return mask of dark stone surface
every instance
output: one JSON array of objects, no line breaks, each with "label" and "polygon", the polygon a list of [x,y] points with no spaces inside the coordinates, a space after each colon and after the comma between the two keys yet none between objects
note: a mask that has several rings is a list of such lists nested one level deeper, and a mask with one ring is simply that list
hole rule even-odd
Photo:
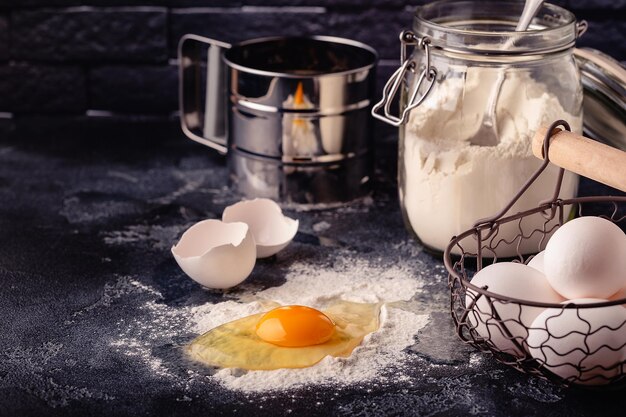
[{"label": "dark stone surface", "polygon": [[[153,6],[151,5],[178,7],[190,6],[197,7],[230,6],[246,5],[261,6],[286,6],[291,7],[308,6],[321,6],[333,8],[338,7],[347,7],[360,8],[380,5],[384,3],[385,7],[410,6],[426,2],[426,0],[390,0],[383,2],[379,0],[261,0],[139,0],[0,0],[0,7],[51,6],[85,5],[112,6],[126,5],[131,6]],[[552,0],[551,3],[561,5],[570,9],[584,10],[603,9],[615,9],[626,8],[626,1],[622,0]]]},{"label": "dark stone surface", "polygon": [[[355,0],[271,0],[267,1],[257,0],[0,0],[0,7],[30,7],[92,5],[99,6],[155,6],[184,7],[219,7],[223,6],[232,7],[247,5],[251,6],[272,7],[314,7],[318,6],[334,8],[338,7],[343,8],[347,7],[360,8],[373,6],[382,4],[379,0],[367,0],[363,1]],[[424,2],[426,0],[417,0],[412,2],[405,0],[393,0],[384,2],[386,7],[400,7],[404,5],[410,5]]]},{"label": "dark stone surface", "polygon": [[204,7],[227,6],[233,7],[242,5],[245,2],[241,0],[0,0],[0,8],[5,7],[38,7],[61,6],[77,6],[81,5],[96,6],[159,6],[182,7]]},{"label": "dark stone surface", "polygon": [[9,44],[8,46],[9,37],[8,20],[6,16],[0,14],[0,61],[5,61],[9,59]]},{"label": "dark stone surface", "polygon": [[[48,130],[46,141],[36,141],[31,133],[27,140],[0,141],[0,272],[0,416],[166,415],[170,416],[265,415],[457,416],[462,415],[509,416],[580,416],[623,415],[623,392],[568,391],[504,367],[462,345],[454,336],[448,313],[447,277],[440,261],[422,251],[404,229],[395,196],[395,138],[379,140],[376,188],[371,199],[340,208],[314,211],[286,211],[300,220],[299,234],[289,247],[273,259],[260,262],[246,284],[226,293],[207,291],[184,276],[171,257],[169,247],[187,226],[201,219],[219,217],[225,206],[238,200],[226,186],[225,160],[207,149],[176,136],[151,138],[148,131],[125,132],[112,120],[107,130],[100,124],[101,138],[81,138],[74,123]],[[261,289],[282,285],[288,265],[298,261],[324,269],[338,261],[355,259],[389,268],[401,261],[414,266],[414,277],[425,285],[411,302],[417,313],[430,315],[429,323],[416,336],[407,365],[412,378],[378,383],[363,382],[352,386],[308,386],[284,392],[246,394],[227,390],[212,380],[210,372],[187,362],[180,349],[196,335],[189,328],[188,308],[242,297]],[[587,194],[607,193],[608,189],[586,180],[580,189]],[[324,221],[330,227],[317,233],[314,226]]]},{"label": "dark stone surface", "polygon": [[18,7],[29,7],[38,6],[42,7],[55,6],[71,6],[80,5],[82,2],[82,0],[0,0],[0,7],[9,7],[13,8]]},{"label": "dark stone surface", "polygon": [[[244,0],[245,4],[264,6],[325,6],[330,8],[343,7],[352,7],[356,8],[384,6],[386,7],[413,6],[430,2],[427,0],[390,0],[382,2],[378,0],[279,0]],[[622,0],[551,0],[550,3],[557,4],[573,10],[618,9],[626,8],[626,1]],[[203,0],[197,0],[200,4]]]},{"label": "dark stone surface", "polygon": [[80,113],[86,110],[87,97],[84,71],[80,68],[73,66],[57,66],[12,64],[0,66],[0,111],[5,111],[31,113]]},{"label": "dark stone surface", "polygon": [[[300,13],[286,12],[278,14],[274,12],[241,12],[237,9],[221,10],[198,10],[174,9],[171,14],[170,44],[172,57],[176,54],[175,46],[182,35],[189,32],[232,43],[258,37],[277,35],[332,35],[361,41],[377,49],[381,57],[397,59],[399,53],[397,35],[403,29],[411,26],[411,13],[404,11],[400,12],[380,9],[366,9],[357,14],[348,12],[314,13],[304,12]],[[238,31],[233,31],[232,27],[237,27]]]},{"label": "dark stone surface", "polygon": [[169,113],[178,109],[178,66],[147,66],[143,67],[113,66],[95,68],[89,71],[89,84],[90,108],[93,109],[146,114],[155,113]]},{"label": "dark stone surface", "polygon": [[385,84],[389,79],[394,72],[400,66],[399,59],[399,53],[397,59],[388,59],[383,61],[379,61],[376,71],[376,100],[379,100],[382,95],[382,91]]},{"label": "dark stone surface", "polygon": [[67,9],[44,9],[16,11],[12,13],[11,28],[11,54],[13,58],[26,60],[69,61],[147,62],[163,62],[167,57],[167,8],[151,8],[147,9],[137,8],[69,8]]},{"label": "dark stone surface", "polygon": [[[149,112],[159,114],[173,108],[171,101],[172,93],[152,97],[146,87],[171,85],[168,75],[159,76],[156,68],[145,70],[145,65],[160,66],[164,74],[168,73],[168,58],[175,58],[178,40],[184,33],[196,33],[231,42],[271,35],[328,34],[360,40],[375,47],[384,61],[378,71],[379,87],[396,64],[398,57],[397,35],[400,30],[411,26],[412,9],[426,1],[332,0],[73,0],[0,0],[0,65],[10,59],[19,61],[20,65],[57,64],[61,66],[57,71],[68,68],[72,77],[77,65],[82,65],[86,73],[93,69],[95,85],[87,85],[87,103],[103,109],[134,113]],[[572,10],[579,19],[587,19],[591,25],[589,31],[580,41],[579,45],[597,48],[621,61],[626,60],[626,0],[555,0],[554,2]],[[40,107],[38,111],[54,113],[68,112],[65,99],[57,98]],[[22,98],[7,97],[15,90],[0,81],[0,102],[20,103]],[[25,96],[37,98],[48,88],[27,83],[34,90]],[[19,113],[24,109],[32,111],[31,103],[3,110]],[[109,87],[113,90],[119,86],[125,87],[115,91],[119,99],[103,90]],[[127,68],[128,80],[114,78]],[[81,92],[74,92],[70,98],[79,96]],[[138,93],[136,99],[130,91]]]},{"label": "dark stone surface", "polygon": [[368,44],[377,50],[381,58],[394,59],[399,60],[399,47],[398,34],[405,29],[411,28],[412,22],[412,14],[407,11],[398,12],[393,10],[379,9],[367,9],[355,15],[348,11],[339,13],[332,13],[328,15],[327,26],[330,34],[357,40]]},{"label": "dark stone surface", "polygon": [[180,38],[185,34],[192,33],[223,41],[232,43],[263,36],[290,35],[309,35],[326,33],[324,23],[328,18],[324,13],[298,12],[299,13],[289,12],[280,13],[270,12],[246,12],[236,8],[226,9],[173,9],[170,14],[170,52],[172,56],[176,56],[176,47]]},{"label": "dark stone surface", "polygon": [[13,133],[15,129],[15,125],[14,121],[12,117],[0,117],[0,138],[7,140]]},{"label": "dark stone surface", "polygon": [[50,143],[52,147],[58,142],[64,151],[70,152],[74,148],[81,148],[90,149],[94,154],[110,147],[120,148],[130,142],[135,147],[151,148],[155,143],[174,141],[184,141],[177,116],[168,117],[148,115],[107,115],[101,116],[93,116],[77,115],[60,117],[53,115],[15,115],[6,130],[8,136],[0,136],[0,140],[8,143],[27,146],[39,146],[44,143]]},{"label": "dark stone surface", "polygon": [[626,0],[553,0],[552,3],[557,4],[571,10],[596,10],[600,9],[607,10],[611,10],[626,9]]},{"label": "dark stone surface", "polygon": [[[381,6],[383,2],[376,0],[295,0],[291,1],[287,0],[271,0],[267,1],[261,0],[246,0],[245,3],[250,5],[261,6],[322,6],[330,8],[328,9],[345,8],[360,8]],[[388,0],[384,2],[385,8],[396,8],[408,5],[414,5],[424,3],[428,0],[417,0],[413,1],[407,0]]]},{"label": "dark stone surface", "polygon": [[181,0],[162,0],[169,6],[173,8],[184,7],[220,7],[224,6],[231,7],[238,7],[250,3],[246,0]]},{"label": "dark stone surface", "polygon": [[[617,17],[598,20],[592,17],[586,18],[589,25],[587,32],[577,41],[577,46],[582,47],[590,47],[595,48],[611,56],[620,61],[626,60],[626,41],[621,39],[626,35],[626,20],[622,17]],[[626,10],[619,13],[626,15]]]}]

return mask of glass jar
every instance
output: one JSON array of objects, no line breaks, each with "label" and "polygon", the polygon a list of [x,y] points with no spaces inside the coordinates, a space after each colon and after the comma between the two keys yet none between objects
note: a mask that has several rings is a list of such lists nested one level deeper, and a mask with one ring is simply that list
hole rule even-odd
[{"label": "glass jar", "polygon": [[[383,100],[374,107],[373,115],[400,128],[398,176],[400,202],[406,225],[426,248],[439,252],[444,251],[451,237],[471,228],[478,220],[494,215],[506,206],[541,164],[531,153],[531,140],[538,128],[560,119],[567,120],[573,132],[582,133],[582,84],[573,53],[576,38],[584,31],[584,25],[578,25],[573,14],[562,8],[544,3],[527,31],[515,32],[515,27],[522,12],[523,2],[447,1],[443,0],[418,8],[414,17],[413,32],[405,31],[401,34],[403,64],[394,74],[385,87]],[[516,238],[520,233],[531,234],[534,229],[549,227],[539,214],[518,226],[510,222],[509,230],[500,230],[497,237],[502,240],[495,255],[503,257],[536,252],[546,243],[527,238],[519,249]],[[514,213],[532,208],[553,195],[559,170],[552,165],[509,211]],[[573,173],[565,173],[560,196],[564,198],[574,197],[577,191],[578,178]],[[392,115],[390,103],[399,90],[401,111],[398,116]],[[406,47],[414,46],[412,54],[406,59]]]}]

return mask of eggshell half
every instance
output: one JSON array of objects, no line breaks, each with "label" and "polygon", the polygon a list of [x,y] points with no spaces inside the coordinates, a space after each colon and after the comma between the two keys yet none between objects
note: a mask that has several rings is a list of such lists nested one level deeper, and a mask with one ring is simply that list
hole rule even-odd
[{"label": "eggshell half", "polygon": [[[626,331],[626,309],[618,305],[598,308],[548,309],[536,317],[529,330],[527,342],[529,353],[552,372],[569,381],[585,385],[599,385],[608,383],[608,378],[616,376],[621,372],[621,362],[625,359]],[[575,299],[563,303],[572,303],[581,304],[607,301],[602,299]]]},{"label": "eggshell half", "polygon": [[225,222],[243,222],[249,225],[256,242],[257,248],[257,258],[263,258],[271,256],[275,254],[287,246],[297,233],[299,222],[283,215],[282,211],[279,205],[270,199],[258,198],[258,199],[243,201],[227,207],[223,212],[222,219]]},{"label": "eggshell half", "polygon": [[250,274],[256,262],[256,245],[250,229],[244,222],[226,223],[219,220],[203,220],[189,228],[182,236],[178,244],[173,246],[171,250],[174,257],[181,268],[188,276],[205,287],[217,289],[229,288],[237,285],[246,279]]},{"label": "eggshell half", "polygon": [[[513,339],[522,347],[527,336],[527,329],[535,319],[544,309],[536,307],[524,306],[517,303],[508,303],[492,298],[493,310],[485,296],[475,297],[479,294],[468,288],[466,296],[466,306],[468,307],[476,300],[468,316],[468,321],[480,336],[488,340],[498,350],[520,357],[525,356],[525,351],[517,347]],[[479,287],[488,286],[487,291],[504,296],[525,300],[558,304],[565,299],[552,289],[542,273],[531,267],[520,263],[500,262],[488,266],[479,271],[470,282]],[[496,311],[501,320],[496,319]]]},{"label": "eggshell half", "polygon": [[559,228],[550,239],[545,249],[544,272],[550,283],[555,290],[568,299],[587,298],[594,298],[607,299],[618,291],[626,286],[626,236],[617,225],[610,221],[599,217],[587,216],[569,221]]}]

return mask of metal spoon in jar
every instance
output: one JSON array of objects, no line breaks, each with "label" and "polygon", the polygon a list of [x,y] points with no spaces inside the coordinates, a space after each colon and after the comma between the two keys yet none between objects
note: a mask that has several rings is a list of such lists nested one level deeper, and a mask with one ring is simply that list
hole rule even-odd
[{"label": "metal spoon in jar", "polygon": [[[472,144],[482,146],[494,146],[499,143],[496,113],[496,108],[497,102],[505,77],[505,72],[503,70],[498,73],[498,77],[489,97],[481,125],[471,141]],[[522,14],[514,31],[525,31],[543,3],[543,0],[526,0]],[[510,36],[502,49],[507,49],[513,45],[515,38]]]}]

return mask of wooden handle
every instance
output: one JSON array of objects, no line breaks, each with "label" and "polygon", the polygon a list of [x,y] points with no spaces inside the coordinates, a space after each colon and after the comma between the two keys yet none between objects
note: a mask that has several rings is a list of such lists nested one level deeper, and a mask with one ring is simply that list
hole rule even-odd
[{"label": "wooden handle", "polygon": [[[551,136],[549,150],[549,160],[556,165],[568,170],[626,192],[626,152],[573,133],[561,130]],[[533,155],[543,160],[543,142],[548,128],[542,128],[535,134],[532,144]]]}]

